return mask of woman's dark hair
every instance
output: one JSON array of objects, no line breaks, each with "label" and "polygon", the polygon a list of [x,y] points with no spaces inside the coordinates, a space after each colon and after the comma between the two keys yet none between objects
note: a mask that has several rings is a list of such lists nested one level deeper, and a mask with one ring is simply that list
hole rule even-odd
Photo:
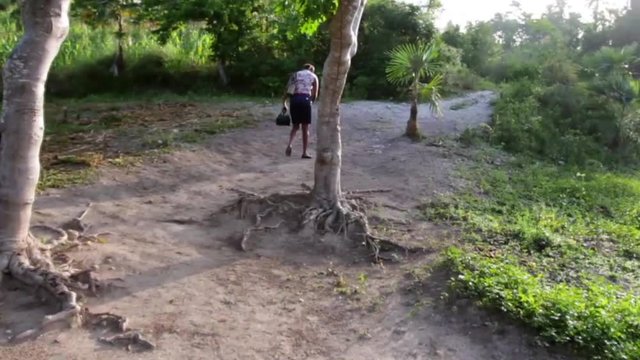
[{"label": "woman's dark hair", "polygon": [[304,65],[303,68],[312,72],[315,72],[315,69],[314,65],[308,63]]}]

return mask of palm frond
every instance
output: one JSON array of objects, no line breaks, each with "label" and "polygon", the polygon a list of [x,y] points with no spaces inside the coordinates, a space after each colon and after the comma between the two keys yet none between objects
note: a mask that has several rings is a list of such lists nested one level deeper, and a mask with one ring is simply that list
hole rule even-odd
[{"label": "palm frond", "polygon": [[633,44],[621,48],[603,47],[593,54],[587,57],[585,61],[586,65],[597,72],[602,75],[608,75],[617,72],[626,72],[629,66],[638,62],[638,58],[635,54],[637,50],[637,44]]},{"label": "palm frond", "polygon": [[433,43],[429,44],[420,42],[399,45],[388,53],[390,60],[386,68],[386,76],[388,81],[394,85],[405,86],[418,81],[423,78],[434,74],[438,66],[436,61],[439,55],[439,50]]},{"label": "palm frond", "polygon": [[440,104],[441,96],[440,91],[444,78],[443,74],[436,74],[429,83],[421,84],[421,93],[422,97],[424,97],[432,112],[439,116],[442,114]]}]

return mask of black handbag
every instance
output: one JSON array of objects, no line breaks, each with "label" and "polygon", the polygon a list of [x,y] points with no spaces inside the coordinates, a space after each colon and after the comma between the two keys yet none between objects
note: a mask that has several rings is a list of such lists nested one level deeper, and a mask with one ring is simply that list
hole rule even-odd
[{"label": "black handbag", "polygon": [[282,112],[277,116],[276,121],[276,125],[279,126],[290,126],[291,122],[291,118],[290,116],[287,112],[286,108],[283,108]]}]

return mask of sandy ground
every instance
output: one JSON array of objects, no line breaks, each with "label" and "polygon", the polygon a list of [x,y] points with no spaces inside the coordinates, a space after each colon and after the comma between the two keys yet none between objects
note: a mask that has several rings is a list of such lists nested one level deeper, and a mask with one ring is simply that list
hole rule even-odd
[{"label": "sandy ground", "polygon": [[[250,109],[262,122],[256,127],[212,137],[205,145],[177,151],[131,169],[105,167],[95,185],[47,192],[37,200],[34,223],[59,224],[79,214],[89,202],[94,204],[86,219],[93,232],[111,231],[108,241],[74,250],[70,255],[84,265],[99,265],[99,277],[116,285],[100,297],[88,299],[87,305],[94,311],[112,311],[126,316],[158,345],[151,353],[130,353],[100,344],[96,339],[100,334],[78,329],[50,332],[34,341],[18,345],[0,345],[0,359],[10,359],[330,359],[460,359],[569,359],[535,345],[535,338],[496,315],[480,312],[466,300],[444,301],[440,299],[447,278],[435,273],[419,284],[407,273],[434,261],[437,251],[455,241],[451,231],[418,221],[416,206],[425,200],[459,187],[454,170],[464,159],[446,149],[408,141],[401,136],[408,113],[408,105],[373,102],[354,102],[343,105],[343,131],[344,153],[343,185],[345,189],[390,188],[392,192],[371,196],[379,205],[376,211],[388,218],[411,223],[405,226],[390,226],[389,232],[432,250],[431,254],[396,265],[372,265],[358,244],[338,243],[303,234],[279,232],[251,238],[248,253],[237,250],[238,223],[211,216],[238,196],[229,188],[239,188],[261,193],[299,191],[302,183],[313,184],[313,161],[300,159],[300,145],[296,145],[291,159],[284,156],[287,129],[272,124],[278,106],[243,103],[215,105],[236,109]],[[444,116],[436,120],[424,106],[420,110],[420,124],[426,135],[448,136],[490,120],[492,92],[480,92],[443,102]],[[25,292],[8,290],[0,301],[0,344],[6,343],[10,336],[33,326],[48,310]],[[448,109],[464,100],[468,107],[456,110]],[[176,219],[193,221],[177,224]]]}]

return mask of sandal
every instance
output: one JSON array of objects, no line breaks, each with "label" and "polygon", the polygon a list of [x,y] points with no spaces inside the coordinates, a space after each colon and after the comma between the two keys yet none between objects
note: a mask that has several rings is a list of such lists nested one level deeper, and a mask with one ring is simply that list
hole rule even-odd
[{"label": "sandal", "polygon": [[293,147],[289,146],[287,147],[285,152],[286,156],[291,156],[292,150],[292,148]]}]

